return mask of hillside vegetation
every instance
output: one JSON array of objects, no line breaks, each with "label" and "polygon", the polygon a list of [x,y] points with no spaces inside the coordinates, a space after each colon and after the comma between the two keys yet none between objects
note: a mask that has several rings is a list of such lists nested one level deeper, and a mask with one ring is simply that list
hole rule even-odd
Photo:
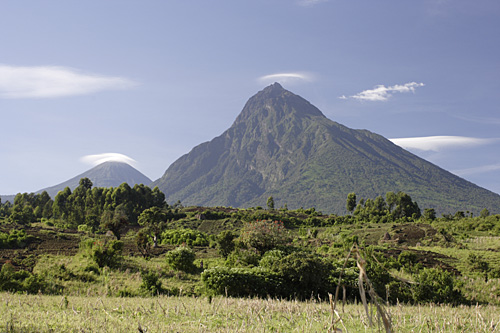
[{"label": "hillside vegetation", "polygon": [[60,192],[53,202],[44,195],[17,195],[14,206],[7,203],[0,206],[0,246],[1,250],[0,290],[61,295],[142,296],[169,295],[254,297],[307,300],[313,298],[325,300],[336,294],[337,302],[368,302],[390,304],[406,303],[413,304],[437,303],[460,304],[500,304],[500,215],[491,215],[485,208],[478,217],[463,211],[437,217],[433,208],[421,210],[408,194],[388,192],[385,197],[358,200],[354,192],[344,200],[348,215],[326,215],[314,208],[290,210],[285,207],[275,207],[274,198],[269,196],[265,207],[248,208],[183,206],[179,203],[169,206],[158,190],[144,187],[93,188],[87,179],[83,179],[75,191]]}]

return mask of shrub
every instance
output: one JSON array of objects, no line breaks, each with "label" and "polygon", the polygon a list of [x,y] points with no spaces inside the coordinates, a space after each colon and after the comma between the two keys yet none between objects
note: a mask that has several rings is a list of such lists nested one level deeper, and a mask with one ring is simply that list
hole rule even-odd
[{"label": "shrub", "polygon": [[262,220],[248,223],[245,223],[240,235],[239,240],[245,246],[254,248],[262,254],[271,249],[287,244],[290,240],[288,233],[283,224],[283,222],[279,221]]},{"label": "shrub", "polygon": [[0,233],[0,249],[15,248],[21,248],[25,246],[29,240],[24,229],[20,229],[18,230],[10,230],[9,234],[1,232]]},{"label": "shrub", "polygon": [[260,254],[258,253],[256,249],[251,248],[249,249],[237,249],[231,253],[228,257],[226,261],[226,266],[233,267],[245,267],[250,266],[250,267],[259,265],[259,261],[261,258]]},{"label": "shrub", "polygon": [[91,258],[100,268],[107,266],[111,268],[116,266],[122,257],[122,252],[124,244],[122,241],[116,240],[102,240],[88,239],[80,242],[80,249],[83,250],[84,254]]},{"label": "shrub", "polygon": [[148,271],[145,271],[141,272],[142,283],[140,287],[140,289],[149,295],[155,295],[162,294],[164,290],[158,274],[156,272]]},{"label": "shrub", "polygon": [[259,262],[259,266],[268,269],[272,269],[272,267],[278,263],[282,258],[286,256],[286,254],[281,250],[271,250],[267,252],[266,252],[262,258]]},{"label": "shrub", "polygon": [[160,236],[162,244],[168,244],[177,245],[186,244],[189,246],[209,246],[209,240],[206,234],[202,232],[196,230],[186,229],[174,229],[164,231]]},{"label": "shrub", "polygon": [[235,246],[234,240],[236,236],[232,231],[228,230],[224,230],[217,236],[216,241],[216,246],[218,250],[219,254],[225,258],[227,258],[230,253],[234,250]]},{"label": "shrub", "polygon": [[0,291],[21,292],[26,292],[32,294],[39,292],[39,291],[44,292],[48,291],[48,285],[41,276],[22,270],[16,272],[11,264],[4,264],[0,271]]},{"label": "shrub", "polygon": [[193,250],[187,247],[182,246],[170,251],[166,255],[166,259],[167,263],[172,269],[179,270],[186,272],[191,272],[195,270],[195,267],[193,263],[195,259],[195,254]]},{"label": "shrub", "polygon": [[256,296],[260,297],[273,296],[281,296],[283,293],[283,280],[279,275],[268,270],[259,267],[251,268],[237,268],[216,267],[205,270],[202,274],[201,277],[205,287],[212,294],[216,294],[232,296]]},{"label": "shrub", "polygon": [[461,303],[463,300],[463,296],[460,291],[455,290],[455,278],[452,273],[440,269],[430,268],[423,268],[416,277],[416,284],[412,286],[413,298],[415,302],[452,303]]},{"label": "shrub", "polygon": [[285,290],[287,295],[294,295],[300,298],[306,298],[319,293],[325,295],[329,292],[334,291],[329,281],[329,277],[331,269],[330,265],[323,261],[321,257],[312,253],[298,252],[294,252],[274,262],[271,268],[274,272],[278,273],[285,280],[286,286]]},{"label": "shrub", "polygon": [[146,232],[144,230],[140,230],[136,235],[135,237],[135,241],[138,249],[140,251],[144,258],[149,258],[152,249],[152,245],[150,241],[150,239]]}]

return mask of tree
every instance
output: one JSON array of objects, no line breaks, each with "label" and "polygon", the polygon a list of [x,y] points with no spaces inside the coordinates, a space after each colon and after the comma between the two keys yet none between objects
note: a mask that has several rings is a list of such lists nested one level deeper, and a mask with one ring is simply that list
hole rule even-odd
[{"label": "tree", "polygon": [[[419,207],[417,203],[413,201],[409,195],[403,192],[398,192],[396,196],[396,206],[393,212],[393,216],[396,218],[409,217],[413,217],[418,218],[422,215]],[[389,204],[389,199],[388,202]]]},{"label": "tree", "polygon": [[435,209],[431,208],[427,208],[425,209],[424,210],[424,219],[430,221],[432,221],[436,219],[436,214]]},{"label": "tree", "polygon": [[346,207],[348,211],[352,213],[356,206],[356,195],[353,191],[353,193],[349,193],[347,197]]},{"label": "tree", "polygon": [[53,213],[54,217],[59,218],[66,218],[66,217],[68,213],[68,199],[71,194],[71,191],[69,187],[66,187],[63,191],[59,191],[54,200],[53,207]]},{"label": "tree", "polygon": [[227,258],[229,254],[233,251],[235,247],[234,240],[237,236],[230,230],[224,230],[218,235],[216,240],[217,248],[220,254],[225,258]]},{"label": "tree", "polygon": [[154,247],[157,247],[158,237],[163,230],[166,226],[167,213],[162,209],[156,206],[150,208],[143,211],[139,217],[138,222],[140,225],[145,227],[148,233],[152,234],[153,236]]},{"label": "tree", "polygon": [[119,240],[121,236],[120,230],[124,225],[128,224],[128,218],[122,206],[118,206],[114,212],[108,210],[103,213],[101,217],[101,228],[106,230],[110,230],[116,237]]},{"label": "tree", "polygon": [[272,196],[270,196],[267,200],[267,206],[269,210],[274,210],[274,200]]},{"label": "tree", "polygon": [[485,218],[489,216],[490,214],[489,210],[485,208],[480,212],[480,217]]},{"label": "tree", "polygon": [[86,178],[81,178],[79,182],[79,186],[80,186],[87,190],[91,189],[93,185],[92,181],[88,178],[84,177]]}]

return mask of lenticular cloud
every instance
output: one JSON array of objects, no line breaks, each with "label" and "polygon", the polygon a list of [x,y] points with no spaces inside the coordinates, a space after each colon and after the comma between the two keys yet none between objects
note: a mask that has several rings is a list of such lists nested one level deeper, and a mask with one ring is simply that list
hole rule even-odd
[{"label": "lenticular cloud", "polygon": [[134,81],[124,78],[85,73],[71,68],[52,66],[38,66],[28,67],[0,65],[0,98],[54,98],[78,95],[84,95],[94,93],[105,90],[115,90],[128,89],[138,85]]},{"label": "lenticular cloud", "polygon": [[129,164],[133,166],[136,162],[135,160],[125,155],[117,153],[102,153],[104,154],[89,155],[83,156],[80,160],[85,163],[88,164],[95,166],[101,164],[105,162],[120,162]]},{"label": "lenticular cloud", "polygon": [[292,83],[298,81],[313,81],[313,75],[309,73],[301,72],[292,72],[288,73],[279,73],[267,75],[258,78],[258,82],[265,84],[276,82],[279,82],[283,84],[287,84]]},{"label": "lenticular cloud", "polygon": [[489,144],[499,140],[496,138],[488,139],[457,136],[430,136],[426,137],[397,138],[389,139],[395,144],[406,149],[415,149],[423,151],[432,151],[436,152],[448,149],[479,146]]}]

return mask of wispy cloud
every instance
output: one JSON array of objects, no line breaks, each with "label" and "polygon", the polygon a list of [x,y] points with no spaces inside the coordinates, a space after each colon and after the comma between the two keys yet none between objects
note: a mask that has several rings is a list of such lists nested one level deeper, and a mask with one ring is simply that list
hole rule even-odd
[{"label": "wispy cloud", "polygon": [[308,7],[316,5],[320,3],[323,3],[328,1],[330,0],[298,0],[297,3],[301,6]]},{"label": "wispy cloud", "polygon": [[262,76],[258,78],[259,83],[264,84],[268,84],[278,82],[282,84],[286,84],[295,83],[301,81],[306,81],[310,82],[314,80],[314,75],[310,73],[304,72],[291,72],[287,73],[278,73]]},{"label": "wispy cloud", "polygon": [[135,81],[120,77],[114,77],[85,73],[71,68],[51,66],[39,66],[27,67],[3,65],[0,64],[0,98],[52,98],[90,94],[105,90],[129,89],[137,85]]},{"label": "wispy cloud", "polygon": [[117,153],[102,153],[104,154],[88,155],[84,156],[80,158],[81,161],[87,164],[89,164],[95,166],[109,161],[126,163],[131,165],[135,165],[136,161],[133,159],[123,154]]},{"label": "wispy cloud", "polygon": [[359,100],[364,101],[386,101],[393,95],[391,94],[396,92],[400,93],[415,92],[415,88],[424,86],[424,83],[411,82],[404,84],[400,85],[396,85],[387,87],[383,85],[377,85],[374,89],[366,90],[354,95],[348,97],[343,95],[338,98],[342,99],[346,99],[350,98]]},{"label": "wispy cloud", "polygon": [[472,168],[461,169],[459,170],[453,170],[452,172],[457,175],[462,176],[466,176],[474,174],[484,173],[494,171],[500,170],[500,163],[496,164],[494,164],[481,166]]},{"label": "wispy cloud", "polygon": [[429,136],[427,137],[421,137],[399,138],[389,139],[395,144],[406,149],[415,149],[423,151],[431,151],[438,152],[443,150],[464,147],[472,147],[490,144],[499,141],[499,138],[491,138],[487,139],[483,138],[477,138],[457,136]]}]

